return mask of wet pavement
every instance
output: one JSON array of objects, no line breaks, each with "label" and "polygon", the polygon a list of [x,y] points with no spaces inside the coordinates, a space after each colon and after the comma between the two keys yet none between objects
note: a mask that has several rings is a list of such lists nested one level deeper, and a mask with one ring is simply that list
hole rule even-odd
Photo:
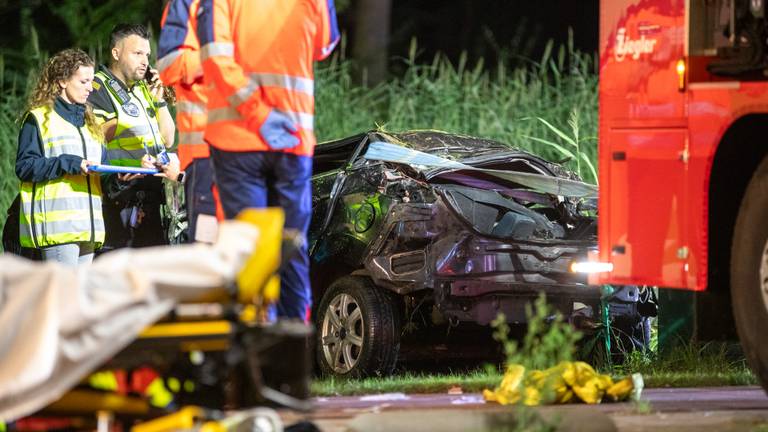
[{"label": "wet pavement", "polygon": [[[696,431],[768,431],[768,398],[760,387],[717,387],[709,388],[645,389],[641,403],[615,403],[611,404],[550,406],[534,409],[533,413],[544,421],[559,425],[557,431],[641,431],[645,430],[681,432]],[[480,394],[442,394],[420,395],[392,393],[377,395],[317,398],[315,411],[307,416],[284,413],[285,422],[290,423],[302,419],[311,420],[325,432],[347,431],[467,431],[492,431],[513,430],[508,426],[515,422],[515,409],[492,403],[485,403]]]}]

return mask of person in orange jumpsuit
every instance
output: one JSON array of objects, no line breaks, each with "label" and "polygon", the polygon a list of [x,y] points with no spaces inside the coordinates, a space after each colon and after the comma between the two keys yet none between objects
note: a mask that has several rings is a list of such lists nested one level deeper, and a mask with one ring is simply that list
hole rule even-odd
[{"label": "person in orange jumpsuit", "polygon": [[[316,139],[314,133],[314,62],[326,58],[340,40],[333,0],[201,0],[197,31],[205,80],[208,91],[208,119],[204,137],[210,144],[215,179],[226,218],[230,219],[246,207],[282,206],[286,215],[286,228],[298,229],[306,236],[311,216],[311,192],[312,158]],[[311,302],[311,290],[309,278],[309,258],[305,246],[300,254],[285,265],[281,275],[281,297],[276,310],[278,317],[308,319]]]}]

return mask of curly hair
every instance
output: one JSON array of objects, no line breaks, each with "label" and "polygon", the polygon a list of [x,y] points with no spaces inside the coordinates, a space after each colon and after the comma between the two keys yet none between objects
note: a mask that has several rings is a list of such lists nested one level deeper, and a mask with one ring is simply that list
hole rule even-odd
[{"label": "curly hair", "polygon": [[[65,49],[51,57],[41,72],[34,88],[30,94],[25,112],[28,112],[36,108],[45,106],[53,111],[54,101],[61,93],[62,89],[59,84],[60,81],[65,81],[73,76],[81,66],[95,67],[95,62],[83,51],[79,49]],[[87,127],[93,135],[103,141],[103,134],[90,105],[86,104],[85,121]]]}]

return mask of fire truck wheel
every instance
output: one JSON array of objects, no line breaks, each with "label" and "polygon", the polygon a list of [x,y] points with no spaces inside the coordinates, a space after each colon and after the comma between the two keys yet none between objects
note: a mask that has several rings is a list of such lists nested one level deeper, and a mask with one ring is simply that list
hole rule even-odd
[{"label": "fire truck wheel", "polygon": [[768,157],[761,163],[749,184],[741,204],[734,231],[731,259],[731,292],[735,321],[742,346],[748,361],[763,387],[768,392],[768,346],[765,342],[765,336],[768,332],[768,222]]},{"label": "fire truck wheel", "polygon": [[323,295],[318,310],[316,351],[317,361],[323,374],[350,377],[360,377],[391,374],[395,367],[399,351],[401,325],[399,300],[395,294],[377,286],[367,277],[345,276],[335,281]]}]

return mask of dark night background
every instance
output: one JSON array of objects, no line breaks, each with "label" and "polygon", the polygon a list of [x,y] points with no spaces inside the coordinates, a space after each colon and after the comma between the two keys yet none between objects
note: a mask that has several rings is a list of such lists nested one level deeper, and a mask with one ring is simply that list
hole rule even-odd
[{"label": "dark night background", "polygon": [[455,60],[462,51],[467,51],[472,58],[483,57],[492,62],[501,50],[525,50],[535,58],[549,39],[562,43],[566,41],[569,27],[573,29],[575,46],[579,50],[588,52],[597,51],[599,17],[597,0],[564,0],[542,1],[500,0],[406,0],[396,1],[393,8],[392,25],[392,53],[396,55],[407,52],[409,39],[414,36],[418,39],[419,46],[427,51],[427,59],[431,59],[433,51],[442,51]]},{"label": "dark night background", "polygon": [[[598,27],[598,0],[556,0],[545,2],[513,0],[392,0],[389,48],[390,69],[397,58],[406,57],[412,39],[416,38],[419,50],[418,61],[430,62],[437,52],[442,52],[455,62],[463,51],[467,53],[471,62],[483,57],[488,65],[500,60],[538,59],[547,41],[562,43],[567,41],[569,28],[573,29],[575,48],[581,51],[593,52],[597,49]],[[39,39],[40,50],[51,53],[73,45],[91,47],[106,39],[110,28],[117,21],[141,21],[158,28],[163,1],[159,0],[77,0],[55,1],[31,0],[0,0],[0,48],[5,56],[6,69],[31,43],[30,22],[34,27]],[[341,30],[347,35],[348,41],[353,41],[357,32],[366,31],[356,23],[355,7],[363,3],[374,2],[378,0],[337,0]]]}]

